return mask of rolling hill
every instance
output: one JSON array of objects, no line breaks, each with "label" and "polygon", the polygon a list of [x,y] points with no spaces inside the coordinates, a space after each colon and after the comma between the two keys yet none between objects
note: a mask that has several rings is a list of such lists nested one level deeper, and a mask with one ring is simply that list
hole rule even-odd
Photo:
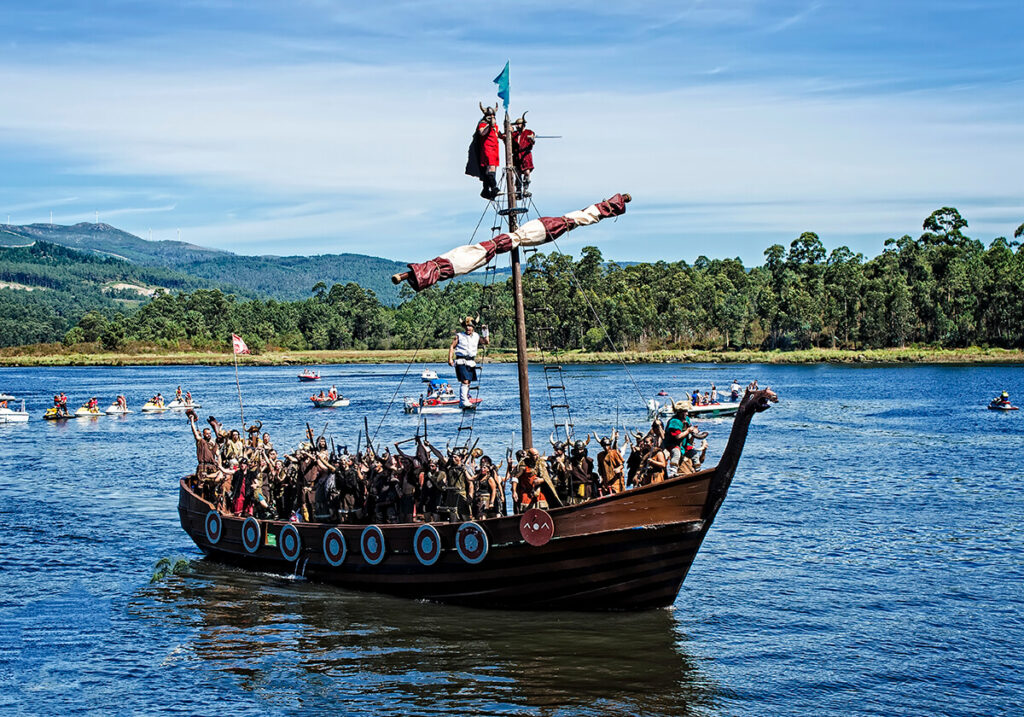
[{"label": "rolling hill", "polygon": [[391,274],[406,269],[405,264],[381,258],[358,254],[330,254],[310,256],[254,256],[240,255],[177,241],[149,241],[106,224],[81,223],[69,226],[45,224],[17,225],[0,224],[0,246],[29,246],[35,241],[42,241],[97,255],[125,260],[139,265],[168,268],[207,280],[206,284],[232,285],[254,295],[282,300],[295,300],[309,297],[312,286],[321,281],[328,286],[353,282],[374,291],[384,303],[395,303],[399,299],[398,288],[389,283]]}]

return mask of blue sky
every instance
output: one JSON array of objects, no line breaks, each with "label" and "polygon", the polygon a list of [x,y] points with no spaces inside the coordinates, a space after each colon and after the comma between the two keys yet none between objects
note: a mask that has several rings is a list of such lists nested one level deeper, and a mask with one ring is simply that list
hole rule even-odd
[{"label": "blue sky", "polygon": [[513,113],[528,109],[533,130],[564,137],[540,142],[533,188],[539,210],[558,215],[624,190],[636,197],[625,218],[568,235],[563,250],[596,243],[608,258],[628,261],[736,256],[760,264],[764,247],[816,230],[830,249],[841,244],[874,256],[886,237],[920,233],[922,219],[939,206],[956,205],[970,222],[969,234],[988,242],[1024,223],[1024,48],[1024,3],[1007,1],[853,2],[519,2],[509,17],[493,2],[380,2],[195,0],[191,2],[8,2],[0,7],[0,157],[0,221],[73,223],[98,219],[153,239],[181,239],[240,253],[306,254],[353,251],[403,260],[421,260],[468,240],[484,207],[477,183],[462,173],[478,100],[494,100],[493,76],[511,59]]}]

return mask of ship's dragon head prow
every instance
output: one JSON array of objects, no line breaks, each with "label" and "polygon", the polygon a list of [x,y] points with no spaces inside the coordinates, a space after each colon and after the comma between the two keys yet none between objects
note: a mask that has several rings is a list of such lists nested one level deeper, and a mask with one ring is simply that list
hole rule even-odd
[{"label": "ship's dragon head prow", "polygon": [[741,407],[745,407],[756,412],[762,412],[770,408],[772,403],[777,403],[779,399],[776,393],[770,387],[766,387],[762,389],[752,390],[748,388],[742,400]]}]

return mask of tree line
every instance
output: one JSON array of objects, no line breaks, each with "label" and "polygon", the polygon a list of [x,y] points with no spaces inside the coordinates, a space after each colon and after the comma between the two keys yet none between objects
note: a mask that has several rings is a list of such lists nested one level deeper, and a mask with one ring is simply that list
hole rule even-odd
[{"label": "tree line", "polygon": [[[1024,348],[1024,250],[1019,243],[1024,225],[1018,228],[1012,241],[999,236],[987,246],[965,235],[967,223],[955,208],[943,207],[925,219],[921,236],[888,239],[881,254],[869,259],[842,246],[828,252],[816,233],[804,232],[786,247],[778,244],[766,248],[764,265],[747,269],[737,258],[608,265],[597,248],[585,247],[578,259],[560,253],[534,254],[525,265],[524,285],[530,345],[543,348],[606,350],[610,343],[621,349],[701,348],[880,348],[922,344],[940,347],[989,346]],[[309,298],[299,301],[243,300],[215,289],[161,294],[132,312],[89,311],[63,337],[64,343],[98,342],[112,350],[132,340],[175,348],[226,349],[231,332],[238,333],[255,349],[378,349],[446,346],[461,317],[475,315],[490,326],[493,346],[514,346],[511,281],[490,283],[454,282],[416,294],[405,288],[398,306],[385,305],[372,292],[354,283],[314,286]]]}]

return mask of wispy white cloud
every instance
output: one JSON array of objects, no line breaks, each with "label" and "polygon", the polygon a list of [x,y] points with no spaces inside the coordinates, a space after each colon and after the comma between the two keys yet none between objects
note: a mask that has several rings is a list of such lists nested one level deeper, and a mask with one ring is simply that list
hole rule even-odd
[{"label": "wispy white cloud", "polygon": [[[666,249],[665,235],[681,238],[669,251],[707,253],[689,246],[714,235],[714,252],[759,257],[764,246],[808,230],[853,240],[912,232],[936,205],[959,205],[978,233],[1000,233],[1024,187],[1012,160],[1024,150],[1024,95],[993,70],[980,71],[966,46],[937,83],[916,64],[871,50],[853,67],[830,46],[840,8],[818,2],[700,1],[670,11],[662,4],[629,0],[613,4],[522,2],[508,34],[501,8],[443,2],[356,5],[320,0],[282,10],[274,2],[204,2],[191,5],[186,24],[175,18],[108,15],[88,20],[92,31],[120,33],[114,44],[78,31],[69,43],[32,45],[16,55],[0,51],[0,83],[8,100],[0,120],[0,150],[18,148],[22,163],[36,151],[55,167],[30,186],[0,185],[0,197],[16,214],[57,207],[52,196],[70,196],[62,215],[90,219],[95,208],[144,236],[151,225],[161,239],[181,227],[184,239],[245,252],[361,251],[403,258],[444,250],[470,232],[482,208],[475,182],[462,173],[477,100],[494,96],[490,79],[512,54],[514,110],[529,109],[535,130],[564,137],[539,143],[534,188],[541,209],[549,213],[575,208],[617,191],[631,191],[637,199],[619,225],[572,235],[567,244],[607,241],[616,258],[653,258]],[[879,20],[893,19],[886,3],[865,2],[846,12],[859,23],[844,39],[874,38]],[[906,7],[911,39],[939,36],[919,31],[925,7]],[[70,4],[64,16],[46,15],[47,23],[85,22]]]}]

